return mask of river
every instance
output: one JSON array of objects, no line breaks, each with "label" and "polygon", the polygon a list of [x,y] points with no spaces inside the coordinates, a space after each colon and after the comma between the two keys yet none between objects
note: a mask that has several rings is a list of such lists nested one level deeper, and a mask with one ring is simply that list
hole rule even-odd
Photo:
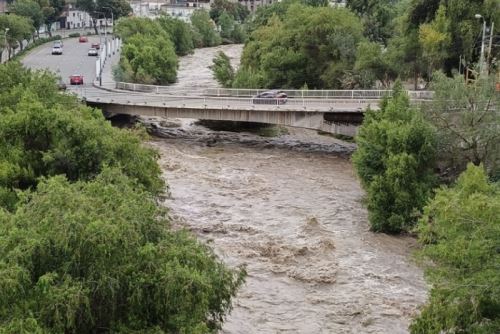
[{"label": "river", "polygon": [[[426,299],[427,288],[421,270],[412,260],[411,254],[416,242],[412,238],[370,233],[368,225],[366,208],[362,204],[364,193],[355,175],[349,156],[355,146],[308,130],[288,128],[289,134],[274,138],[266,138],[250,133],[216,132],[195,124],[193,120],[175,121],[180,127],[161,127],[158,120],[150,119],[148,123],[156,125],[153,130],[156,135],[151,143],[159,152],[161,167],[170,186],[171,196],[165,202],[175,223],[191,230],[204,242],[211,244],[217,254],[230,266],[246,265],[248,273],[247,281],[234,300],[234,308],[223,325],[222,334],[327,333],[406,333],[411,318]],[[178,86],[204,88],[215,84],[207,67],[216,51],[227,49],[236,65],[242,46],[221,46],[216,48],[198,50],[192,55],[181,59]]]}]

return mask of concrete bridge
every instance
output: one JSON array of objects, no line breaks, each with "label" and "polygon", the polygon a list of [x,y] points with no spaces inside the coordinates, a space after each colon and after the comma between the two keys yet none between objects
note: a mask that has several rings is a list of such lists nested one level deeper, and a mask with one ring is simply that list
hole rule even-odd
[{"label": "concrete bridge", "polygon": [[[146,116],[159,116],[167,118],[186,118],[263,123],[314,129],[336,134],[354,136],[368,106],[377,110],[380,98],[392,92],[381,90],[285,90],[288,96],[287,104],[255,104],[252,97],[263,90],[217,88],[201,90],[176,90],[166,86],[157,86],[115,82],[111,73],[112,65],[118,63],[120,44],[119,40],[107,41],[101,48],[101,53],[97,60],[86,56],[88,46],[75,40],[65,41],[65,51],[62,56],[54,57],[50,55],[50,44],[43,45],[27,56],[23,61],[28,66],[34,68],[46,68],[60,74],[64,78],[68,78],[70,74],[80,73],[84,75],[85,86],[68,86],[69,90],[77,95],[89,105],[101,108],[107,115],[124,114]],[[409,92],[410,98],[416,101],[429,99],[431,92]]]},{"label": "concrete bridge", "polygon": [[[80,89],[77,94],[90,105],[101,108],[107,115],[123,114],[145,116],[158,116],[166,118],[187,118],[211,120],[250,122],[272,124],[320,130],[328,133],[355,136],[358,127],[362,122],[363,114],[368,107],[377,110],[380,99],[391,91],[360,90],[314,91],[285,90],[289,97],[286,104],[279,104],[270,100],[271,104],[255,104],[253,98],[259,91],[255,90],[227,89],[211,89],[195,92],[191,91],[187,92],[173,91],[163,86],[153,86],[123,83],[115,83],[115,87],[103,89],[97,87]],[[410,97],[417,101],[426,98],[422,92],[410,92]]]}]

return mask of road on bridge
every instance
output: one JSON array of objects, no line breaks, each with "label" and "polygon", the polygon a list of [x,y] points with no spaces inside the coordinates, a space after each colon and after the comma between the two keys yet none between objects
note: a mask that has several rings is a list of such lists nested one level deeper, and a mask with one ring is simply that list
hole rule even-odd
[{"label": "road on bridge", "polygon": [[[313,112],[317,111],[326,112],[358,112],[370,105],[377,108],[377,102],[373,100],[363,100],[349,99],[343,100],[289,98],[288,102],[283,105],[254,104],[252,98],[201,96],[184,93],[174,90],[169,94],[144,93],[121,90],[105,90],[93,86],[97,58],[86,55],[91,44],[99,42],[99,36],[89,36],[89,41],[85,43],[79,43],[78,38],[64,39],[63,55],[51,55],[52,43],[45,44],[37,48],[27,55],[22,61],[25,66],[36,69],[47,69],[53,71],[62,78],[63,82],[68,85],[68,89],[88,101],[100,104],[115,104],[129,106],[145,106],[165,108],[179,108],[252,110],[299,111]],[[84,78],[84,86],[69,86],[69,76],[75,74],[82,74]],[[104,68],[103,76],[111,78],[110,60]]]}]

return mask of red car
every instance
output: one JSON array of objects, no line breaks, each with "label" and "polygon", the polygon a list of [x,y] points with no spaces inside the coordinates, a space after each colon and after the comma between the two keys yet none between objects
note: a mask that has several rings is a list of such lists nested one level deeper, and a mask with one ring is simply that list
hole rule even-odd
[{"label": "red car", "polygon": [[83,85],[83,75],[80,74],[70,75],[70,84],[73,85]]},{"label": "red car", "polygon": [[85,36],[80,36],[79,38],[79,42],[82,43],[88,42],[88,38]]},{"label": "red car", "polygon": [[91,48],[94,48],[98,50],[100,49],[100,44],[98,43],[92,43],[91,46]]}]

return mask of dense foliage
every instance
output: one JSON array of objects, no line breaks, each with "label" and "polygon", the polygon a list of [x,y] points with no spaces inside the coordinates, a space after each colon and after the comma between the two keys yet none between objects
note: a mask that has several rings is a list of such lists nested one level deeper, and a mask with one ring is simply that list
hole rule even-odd
[{"label": "dense foliage", "polygon": [[60,176],[41,182],[36,192],[28,194],[22,199],[27,203],[13,214],[0,213],[0,273],[1,296],[0,301],[0,331],[18,332],[29,323],[40,333],[87,332],[108,332],[195,333],[204,334],[216,329],[230,305],[229,301],[241,281],[241,276],[226,269],[207,248],[184,232],[172,232],[158,210],[150,194],[135,187],[134,183],[117,170],[105,169],[94,181],[70,183]]},{"label": "dense foliage", "polygon": [[[122,38],[124,44],[119,65],[114,71],[115,78],[120,81],[164,85],[175,82],[178,64],[177,55],[183,56],[192,52],[195,47],[215,46],[221,43],[221,38],[206,10],[196,10],[191,17],[192,24],[185,23],[181,20],[167,16],[162,16],[155,20],[142,17],[121,18],[115,25],[115,33]],[[230,35],[232,39],[235,33],[236,26],[231,26]]]},{"label": "dense foliage", "polygon": [[0,205],[12,208],[17,200],[16,190],[35,188],[41,177],[63,174],[70,180],[90,180],[106,166],[113,166],[118,168],[136,182],[149,191],[156,194],[163,190],[163,182],[160,177],[160,170],[155,160],[156,155],[152,150],[142,147],[140,139],[134,133],[118,130],[105,121],[99,112],[82,106],[73,98],[59,93],[53,76],[43,72],[32,73],[23,69],[19,63],[10,63],[0,67]]},{"label": "dense foliage", "polygon": [[166,217],[166,212],[156,205],[157,196],[164,188],[154,151],[143,146],[136,132],[112,128],[99,111],[81,105],[75,97],[58,92],[55,77],[45,72],[31,72],[12,62],[0,67],[0,333],[211,333],[218,329],[231,305],[231,299],[242,282],[245,272],[229,270],[219,261],[208,247],[199,243],[186,232],[172,229]]},{"label": "dense foliage", "polygon": [[209,67],[212,70],[217,81],[226,87],[231,86],[234,79],[234,71],[230,63],[230,59],[226,54],[221,51],[219,51],[216,56],[213,60],[213,64]]},{"label": "dense foliage", "polygon": [[[267,23],[254,31],[245,47],[241,61],[241,72],[251,72],[258,80],[260,87],[298,88],[306,84],[310,88],[337,88],[344,87],[344,80],[349,76],[349,72],[354,65],[356,46],[363,38],[361,23],[355,15],[346,9],[337,9],[329,7],[312,7],[299,4],[290,4],[282,18],[275,16],[271,17]],[[247,86],[252,86],[240,78],[238,85]]]},{"label": "dense foliage", "polygon": [[372,230],[391,233],[397,233],[406,230],[415,223],[417,217],[415,213],[423,207],[430,194],[433,183],[433,165],[435,149],[435,134],[433,129],[424,119],[420,113],[409,105],[409,99],[405,91],[397,86],[392,98],[387,98],[381,103],[380,110],[367,112],[363,123],[356,138],[358,148],[353,157],[353,163],[368,195],[367,202]]},{"label": "dense foliage", "polygon": [[[8,15],[0,15],[0,32],[2,33],[0,36],[0,50],[3,52],[6,48],[10,59],[12,50],[18,48],[23,49],[23,40],[29,40],[35,30],[32,23],[31,19],[23,16],[19,16],[15,14]],[[1,51],[0,54],[1,57]]]},{"label": "dense foliage", "polygon": [[128,1],[124,0],[76,0],[76,6],[80,9],[87,12],[91,16],[92,20],[92,24],[94,28],[96,34],[98,34],[97,25],[97,20],[105,17],[108,19],[112,17],[116,20],[121,17],[125,17],[132,13],[132,9]]},{"label": "dense foliage", "polygon": [[216,30],[216,26],[210,17],[208,12],[204,9],[200,9],[193,12],[191,16],[191,23],[193,27],[194,31],[195,45],[198,47],[206,47],[215,46],[221,44],[221,38]]},{"label": "dense foliage", "polygon": [[459,178],[455,186],[438,190],[436,196],[424,209],[424,216],[418,223],[419,239],[423,245],[422,254],[429,262],[427,271],[432,287],[429,301],[418,318],[411,324],[411,333],[417,334],[462,333],[500,333],[500,254],[499,250],[500,240],[500,189],[498,184],[489,183],[483,167],[469,164],[468,168]]},{"label": "dense foliage", "polygon": [[463,77],[459,76],[448,78],[441,72],[435,72],[431,87],[435,92],[433,100],[423,105],[423,109],[427,118],[437,127],[439,139],[438,146],[441,168],[448,177],[455,177],[464,170],[469,161],[477,165],[482,163],[490,176],[498,180],[500,176],[500,94],[495,91],[495,80],[493,76],[480,78],[472,83],[466,83]]}]

